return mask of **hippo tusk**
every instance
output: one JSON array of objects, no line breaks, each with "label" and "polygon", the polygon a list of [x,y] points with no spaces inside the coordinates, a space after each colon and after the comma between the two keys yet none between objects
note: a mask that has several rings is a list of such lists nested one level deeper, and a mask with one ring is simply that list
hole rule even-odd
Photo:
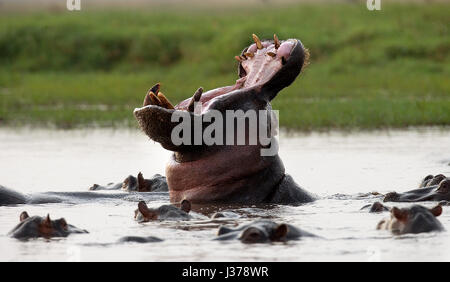
[{"label": "hippo tusk", "polygon": [[241,62],[245,60],[240,56],[235,56],[235,59],[239,62]]},{"label": "hippo tusk", "polygon": [[193,112],[194,110],[194,103],[199,101],[203,92],[203,88],[201,87],[197,89],[197,90],[194,94],[190,101],[190,102],[188,106],[188,110],[189,112]]},{"label": "hippo tusk", "polygon": [[274,41],[275,49],[278,49],[280,46],[281,45],[279,40],[276,34],[274,34]]},{"label": "hippo tusk", "polygon": [[161,86],[159,82],[153,86],[149,91],[150,92],[152,92],[156,95],[158,95],[159,90],[160,92],[160,88]]},{"label": "hippo tusk", "polygon": [[152,102],[152,104],[159,106],[161,106],[161,102],[156,95],[152,92],[151,93],[150,91],[149,96]]},{"label": "hippo tusk", "polygon": [[157,96],[161,103],[163,107],[167,108],[168,109],[174,109],[174,107],[171,103],[162,92],[159,92]]},{"label": "hippo tusk", "polygon": [[152,104],[152,102],[149,94],[146,94],[145,99],[144,97],[143,105],[144,107]]},{"label": "hippo tusk", "polygon": [[260,40],[256,34],[252,34],[253,39],[256,44],[257,48],[257,49],[261,49],[263,48],[262,44]]},{"label": "hippo tusk", "polygon": [[273,52],[267,52],[266,54],[272,57],[272,58],[276,57],[276,54]]},{"label": "hippo tusk", "polygon": [[245,56],[251,58],[252,58],[254,57],[254,53],[248,52],[244,53]]}]

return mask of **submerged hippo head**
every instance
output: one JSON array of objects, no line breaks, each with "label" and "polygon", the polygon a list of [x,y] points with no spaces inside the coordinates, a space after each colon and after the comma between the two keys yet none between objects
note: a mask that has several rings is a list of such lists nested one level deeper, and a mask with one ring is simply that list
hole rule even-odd
[{"label": "submerged hippo head", "polygon": [[408,202],[431,201],[450,201],[450,179],[441,174],[431,178],[425,178],[423,182],[425,184],[424,188],[420,188],[402,193],[392,192],[385,195],[384,202]]},{"label": "submerged hippo head", "polygon": [[445,230],[437,218],[442,212],[442,207],[439,205],[431,209],[429,209],[419,205],[414,205],[408,208],[401,208],[393,207],[391,210],[391,217],[383,220],[378,224],[377,229],[383,229],[390,230],[394,234],[398,235],[410,233],[418,234],[419,233]]},{"label": "submerged hippo head", "polygon": [[83,230],[76,227],[67,223],[65,219],[61,218],[56,220],[51,220],[49,214],[45,217],[35,216],[30,217],[27,212],[22,212],[20,215],[20,222],[14,229],[9,232],[9,236],[19,239],[25,239],[41,237],[47,238],[58,237],[66,237],[70,234],[75,233],[89,233],[85,230]]},{"label": "submerged hippo head", "polygon": [[439,185],[442,181],[446,179],[446,176],[442,174],[439,174],[435,176],[431,175],[426,176],[421,183],[419,187],[420,188],[431,187],[429,186]]},{"label": "submerged hippo head", "polygon": [[370,213],[378,213],[382,212],[389,211],[389,208],[385,206],[381,203],[377,201],[378,202],[372,203],[374,204],[369,204],[361,208],[361,210],[363,210],[368,209]]},{"label": "submerged hippo head", "polygon": [[[280,90],[292,83],[299,74],[307,60],[308,54],[300,41],[296,39],[281,41],[274,35],[274,40],[261,40],[253,34],[254,43],[247,47],[237,56],[239,77],[234,85],[214,89],[203,93],[203,89],[199,88],[192,97],[173,106],[161,92],[159,83],[151,88],[145,97],[143,107],[135,109],[134,114],[142,130],[153,140],[160,143],[164,148],[175,152],[166,167],[166,173],[171,202],[181,202],[184,198],[194,203],[227,202],[255,203],[264,201],[273,191],[274,187],[281,182],[284,176],[284,166],[276,153],[270,156],[261,156],[261,148],[277,147],[273,139],[269,145],[261,141],[260,136],[262,131],[268,138],[275,133],[271,124],[275,119],[271,112],[270,102]],[[231,133],[224,129],[231,124],[226,123],[227,113],[241,111],[245,113],[255,112],[255,118],[258,122],[264,119],[266,123],[261,127],[250,125],[250,118],[244,120],[244,145],[236,141],[237,125]],[[187,130],[179,131],[183,126],[187,126]],[[207,135],[214,139],[203,139]],[[260,111],[267,111],[259,117]],[[255,138],[256,142],[249,142]],[[232,119],[232,124],[237,120]],[[200,121],[200,126],[195,122]]]},{"label": "submerged hippo head", "polygon": [[137,177],[130,175],[123,181],[121,186],[122,190],[126,191],[149,192],[161,192],[168,191],[167,183],[165,177],[158,174],[156,174],[149,179],[145,179],[142,173],[139,172]]},{"label": "submerged hippo head", "polygon": [[188,220],[192,217],[188,214],[191,209],[191,205],[189,201],[185,200],[181,202],[180,209],[172,205],[163,205],[158,208],[154,209],[148,207],[144,201],[140,201],[138,204],[138,208],[135,212],[135,216],[134,217],[137,221],[141,222],[145,222],[157,220]]},{"label": "submerged hippo head", "polygon": [[214,240],[230,240],[237,239],[244,243],[264,243],[285,241],[298,239],[302,237],[314,237],[314,235],[308,232],[299,229],[289,224],[278,224],[269,220],[258,220],[252,223],[240,226],[236,228],[230,228],[225,226],[221,226],[218,231],[218,237]]}]

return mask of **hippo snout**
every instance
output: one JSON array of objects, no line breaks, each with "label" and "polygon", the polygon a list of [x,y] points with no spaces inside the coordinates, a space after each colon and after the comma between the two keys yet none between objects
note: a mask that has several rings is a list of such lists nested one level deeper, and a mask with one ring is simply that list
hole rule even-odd
[{"label": "hippo snout", "polygon": [[394,202],[398,201],[400,197],[398,193],[396,192],[389,192],[391,193],[387,193],[384,198],[383,202]]}]

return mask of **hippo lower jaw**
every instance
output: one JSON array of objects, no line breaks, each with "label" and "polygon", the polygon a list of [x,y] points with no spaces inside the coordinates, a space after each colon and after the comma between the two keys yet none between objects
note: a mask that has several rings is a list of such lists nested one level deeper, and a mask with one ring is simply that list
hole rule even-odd
[{"label": "hippo lower jaw", "polygon": [[[170,198],[172,202],[180,202],[185,199],[195,203],[248,203],[248,204],[265,202],[272,193],[275,187],[280,184],[285,175],[285,169],[281,160],[278,155],[271,157],[260,157],[259,152],[260,148],[257,146],[226,146],[214,154],[210,155],[198,160],[187,162],[177,162],[174,155],[166,166],[166,174],[170,191]],[[220,164],[216,166],[210,164]]]},{"label": "hippo lower jaw", "polygon": [[[191,128],[195,129],[194,120],[200,116],[203,120],[214,112],[224,113],[229,110],[246,112],[251,111],[271,110],[270,102],[280,90],[292,83],[301,71],[308,57],[307,51],[298,39],[279,41],[275,35],[273,41],[261,41],[254,35],[255,43],[246,48],[236,58],[239,62],[238,71],[239,77],[235,85],[222,87],[203,93],[203,89],[199,88],[192,97],[173,106],[161,92],[159,83],[151,88],[145,97],[143,107],[135,109],[134,114],[142,130],[153,140],[160,143],[164,148],[175,152],[166,166],[166,174],[171,201],[176,203],[186,199],[193,203],[251,203],[272,202],[273,197],[285,203],[308,201],[312,200],[311,196],[299,188],[290,178],[286,178],[283,163],[277,154],[266,156],[261,155],[262,144],[258,138],[256,145],[235,145],[207,144],[202,140],[196,143],[192,134],[188,137],[188,141],[177,145],[172,139],[173,129],[181,123],[173,121],[173,115],[183,114],[191,119]],[[269,121],[265,129],[270,136],[274,135]],[[276,194],[281,186],[285,194]],[[202,124],[202,134],[209,124]],[[277,141],[272,139],[272,144]],[[201,104],[200,108],[196,102]],[[246,133],[248,139],[250,134]],[[225,136],[225,131],[221,134]],[[246,128],[250,127],[247,123]]]}]

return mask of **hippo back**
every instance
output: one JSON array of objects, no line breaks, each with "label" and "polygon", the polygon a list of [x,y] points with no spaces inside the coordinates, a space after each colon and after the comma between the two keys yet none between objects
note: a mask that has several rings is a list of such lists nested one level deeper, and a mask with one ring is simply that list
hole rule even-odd
[{"label": "hippo back", "polygon": [[20,193],[0,185],[0,206],[9,205],[22,204],[26,204],[27,200],[26,196]]}]

